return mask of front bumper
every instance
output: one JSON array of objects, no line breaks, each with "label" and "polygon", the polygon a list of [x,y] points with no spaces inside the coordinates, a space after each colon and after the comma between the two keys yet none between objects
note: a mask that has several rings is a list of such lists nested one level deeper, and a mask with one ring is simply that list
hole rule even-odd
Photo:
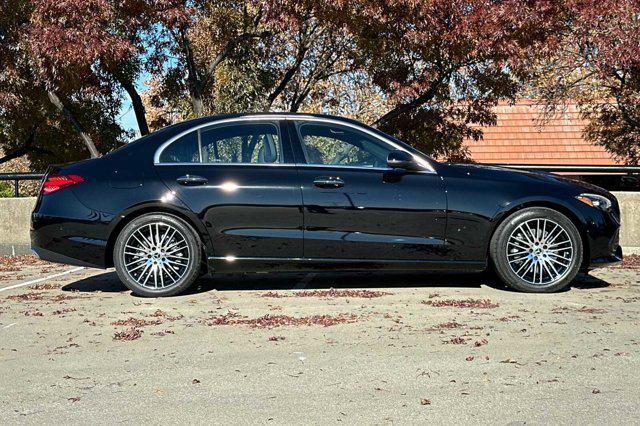
[{"label": "front bumper", "polygon": [[606,266],[609,264],[622,261],[623,255],[619,237],[620,225],[619,212],[616,205],[612,211],[604,211],[588,207],[585,217],[587,250],[585,250],[585,260],[584,269],[591,269]]},{"label": "front bumper", "polygon": [[608,266],[610,264],[619,262],[623,260],[623,256],[622,247],[618,245],[615,249],[613,253],[609,255],[593,259],[591,259],[590,263],[587,269],[591,270],[596,268]]}]

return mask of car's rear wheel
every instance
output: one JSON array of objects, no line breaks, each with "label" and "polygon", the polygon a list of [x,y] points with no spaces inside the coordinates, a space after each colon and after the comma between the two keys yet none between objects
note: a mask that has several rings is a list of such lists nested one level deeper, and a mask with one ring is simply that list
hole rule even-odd
[{"label": "car's rear wheel", "polygon": [[157,297],[175,295],[187,289],[198,278],[201,262],[201,245],[198,236],[189,224],[174,216],[163,213],[144,214],[134,219],[123,228],[117,238],[113,254],[114,264],[119,277],[124,284],[136,294],[148,297]]},{"label": "car's rear wheel", "polygon": [[490,255],[497,274],[510,287],[527,292],[551,292],[560,290],[570,284],[579,272],[583,257],[583,247],[581,238],[578,230],[571,220],[561,213],[549,208],[536,207],[523,209],[514,213],[502,222],[493,235],[490,247]]}]

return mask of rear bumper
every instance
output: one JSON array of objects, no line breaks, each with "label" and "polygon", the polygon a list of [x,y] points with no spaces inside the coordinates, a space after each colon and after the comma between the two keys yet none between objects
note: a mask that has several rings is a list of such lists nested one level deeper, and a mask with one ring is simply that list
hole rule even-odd
[{"label": "rear bumper", "polygon": [[49,196],[43,197],[39,200],[31,217],[31,248],[41,259],[53,262],[82,266],[102,268],[106,268],[107,227],[112,217],[89,209],[80,203],[70,190],[65,189]]},{"label": "rear bumper", "polygon": [[[52,262],[73,265],[100,268],[106,268],[105,261],[105,254],[107,241],[91,239],[70,235],[65,230],[74,227],[67,224],[51,224],[36,226],[36,229],[31,231],[31,247],[40,259]],[[75,235],[82,235],[79,231]],[[42,219],[36,220],[39,224]]]},{"label": "rear bumper", "polygon": [[69,257],[62,254],[51,251],[40,247],[32,246],[32,251],[37,255],[39,259],[50,262],[58,263],[77,266],[92,267],[99,267],[99,265],[87,262],[82,260]]}]

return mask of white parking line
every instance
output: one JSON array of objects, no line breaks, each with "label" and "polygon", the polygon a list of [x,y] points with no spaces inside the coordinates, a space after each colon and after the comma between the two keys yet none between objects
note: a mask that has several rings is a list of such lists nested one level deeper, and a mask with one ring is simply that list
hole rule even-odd
[{"label": "white parking line", "polygon": [[0,292],[1,292],[21,287],[38,283],[62,276],[67,275],[80,270],[85,269],[84,267],[78,267],[59,273],[49,276],[33,280],[28,281],[10,286],[2,288],[0,288]]}]

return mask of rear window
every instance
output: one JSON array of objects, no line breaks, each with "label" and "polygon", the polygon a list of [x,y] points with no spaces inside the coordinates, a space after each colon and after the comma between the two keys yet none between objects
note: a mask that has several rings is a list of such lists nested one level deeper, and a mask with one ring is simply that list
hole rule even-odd
[{"label": "rear window", "polygon": [[191,132],[181,137],[172,143],[163,150],[160,156],[160,163],[189,163],[200,162],[200,154],[198,144],[198,136],[197,132]]}]

